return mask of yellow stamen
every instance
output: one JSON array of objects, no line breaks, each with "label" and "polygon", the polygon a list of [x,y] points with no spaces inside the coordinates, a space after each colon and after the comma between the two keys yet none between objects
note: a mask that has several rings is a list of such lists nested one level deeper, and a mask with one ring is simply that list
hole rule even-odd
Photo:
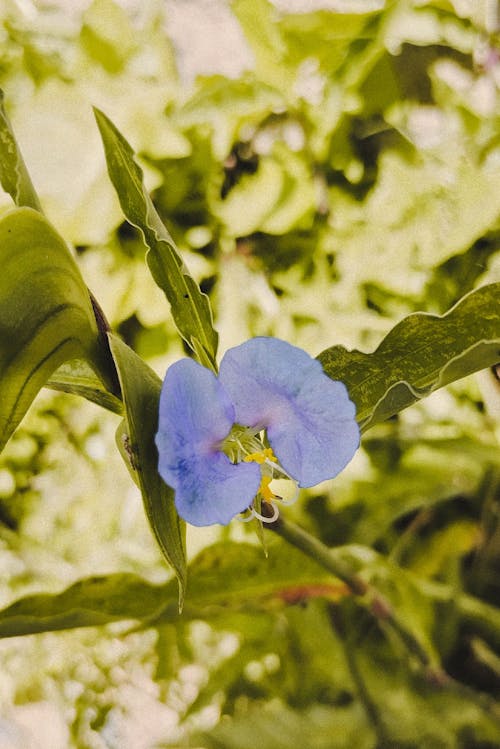
[{"label": "yellow stamen", "polygon": [[259,493],[261,494],[263,500],[267,502],[271,502],[272,500],[276,498],[271,490],[269,485],[272,481],[272,477],[268,476],[263,476],[261,482],[259,489]]},{"label": "yellow stamen", "polygon": [[265,448],[264,450],[246,455],[244,458],[244,462],[257,462],[258,464],[262,464],[269,460],[277,463],[277,459],[273,452],[271,448]]}]

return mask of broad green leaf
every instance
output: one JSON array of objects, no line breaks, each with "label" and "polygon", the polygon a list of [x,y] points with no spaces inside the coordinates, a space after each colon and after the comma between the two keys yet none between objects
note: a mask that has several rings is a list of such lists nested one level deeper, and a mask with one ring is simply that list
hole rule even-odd
[{"label": "broad green leaf", "polygon": [[[345,586],[339,584],[325,571],[293,548],[287,548],[280,542],[270,544],[270,553],[267,559],[259,546],[230,542],[221,542],[202,551],[189,566],[189,597],[182,615],[185,620],[222,613],[229,606],[239,607],[269,600],[293,601],[306,598],[309,588],[318,595],[318,585],[326,595],[337,597],[345,592]],[[176,620],[179,614],[175,579],[156,587],[134,575],[119,574],[81,581],[59,594],[26,596],[0,612],[0,638],[66,628],[93,626],[124,619],[152,620],[156,617],[166,620]]]},{"label": "broad green leaf", "polygon": [[184,542],[185,525],[176,512],[173,491],[163,481],[157,471],[158,457],[154,440],[158,423],[158,405],[161,387],[161,381],[142,359],[117,337],[109,333],[110,346],[115,361],[122,389],[125,410],[126,434],[120,429],[118,439],[128,438],[127,444],[122,445],[128,458],[127,465],[137,477],[137,482],[141,490],[147,516],[156,539],[165,557],[176,573],[179,585],[179,604],[182,608],[186,583],[186,566]]},{"label": "broad green leaf", "polygon": [[111,392],[112,387],[107,367],[106,352],[101,340],[88,291],[76,265],[65,243],[40,213],[30,208],[20,208],[11,210],[0,222],[0,345],[0,449],[3,447],[21,420],[38,392],[57,368],[70,359],[84,359],[101,377]]},{"label": "broad green leaf", "polygon": [[22,157],[12,130],[10,122],[6,114],[3,103],[4,95],[0,89],[0,182],[5,192],[9,193],[16,205],[30,207],[36,210],[41,210],[39,201]]},{"label": "broad green leaf", "polygon": [[[0,623],[0,636],[6,637],[105,624],[118,620],[150,618],[161,612],[165,605],[165,589],[150,584],[141,578],[129,573],[121,573],[102,577],[92,577],[78,581],[61,593],[55,595],[37,594],[25,597],[4,610]],[[169,586],[171,600],[175,601],[175,591]]]},{"label": "broad green leaf", "polygon": [[116,190],[126,218],[141,231],[148,250],[146,256],[150,270],[157,284],[164,292],[171,306],[172,316],[180,334],[199,357],[202,363],[214,367],[218,337],[213,327],[211,310],[207,296],[202,293],[185,266],[169,233],[159,217],[143,184],[143,172],[135,161],[132,148],[106,116],[96,108],[95,115],[103,141],[110,178]]},{"label": "broad green leaf", "polygon": [[[117,574],[81,580],[61,593],[25,596],[0,611],[0,638],[81,627],[96,626],[116,621],[133,619],[147,623],[196,619],[216,619],[245,610],[274,611],[278,604],[287,605],[321,596],[337,601],[346,595],[346,588],[321,567],[294,548],[274,538],[269,542],[269,557],[265,557],[260,547],[244,543],[221,542],[203,550],[189,565],[189,595],[183,613],[179,614],[175,578],[158,587],[132,574]],[[418,620],[425,629],[431,626],[431,604],[445,605],[454,609],[459,617],[495,648],[500,645],[500,612],[494,607],[472,596],[457,593],[455,587],[418,578],[386,560],[367,547],[345,546],[331,551],[381,588],[395,605],[401,620],[413,627]]]},{"label": "broad green leaf", "polygon": [[494,283],[480,288],[464,297],[449,312],[442,316],[419,313],[412,314],[396,325],[373,353],[367,354],[356,350],[350,351],[341,346],[335,346],[324,351],[318,357],[329,377],[344,382],[357,408],[357,418],[363,430],[394,415],[437,389],[500,361],[500,283]]}]

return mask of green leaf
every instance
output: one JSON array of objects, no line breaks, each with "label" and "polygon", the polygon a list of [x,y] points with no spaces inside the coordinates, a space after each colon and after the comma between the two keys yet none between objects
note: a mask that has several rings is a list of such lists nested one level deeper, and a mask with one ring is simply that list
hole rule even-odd
[{"label": "green leaf", "polygon": [[234,237],[242,237],[258,231],[276,235],[284,234],[304,223],[310,224],[315,206],[315,191],[311,177],[302,159],[282,144],[276,144],[272,155],[261,158],[257,172],[250,175],[244,175],[224,200],[214,205],[214,213],[224,223],[226,232]]},{"label": "green leaf", "polygon": [[[220,542],[203,550],[189,565],[189,597],[182,614],[182,620],[225,618],[230,612],[253,611],[275,611],[279,604],[284,605],[323,595],[336,601],[347,593],[345,587],[314,562],[280,540],[271,538],[267,559],[259,546],[244,543]],[[131,574],[124,573],[81,580],[60,593],[25,596],[0,611],[0,638],[81,627],[97,626],[115,621],[134,619],[148,624],[178,620],[179,613],[175,579],[157,587]],[[430,625],[430,603],[452,607],[463,620],[494,647],[500,645],[500,612],[494,607],[472,596],[457,593],[456,587],[421,579],[407,572],[366,547],[346,546],[331,550],[334,554],[377,584],[397,606],[398,614],[413,626],[416,618],[425,629]]]},{"label": "green leaf", "polygon": [[377,30],[373,22],[380,14],[380,10],[367,3],[356,4],[350,2],[348,13],[337,10],[320,10],[309,13],[292,13],[284,15],[280,22],[280,27],[288,49],[288,57],[298,65],[302,60],[314,59],[318,61],[320,68],[333,80],[338,81],[340,77],[339,69],[346,67],[349,79],[359,71],[348,70],[353,67],[353,56],[358,61],[360,54],[371,40],[376,37]]},{"label": "green leaf", "polygon": [[0,222],[0,341],[0,448],[1,450],[21,420],[38,392],[57,368],[70,359],[85,359],[95,371],[99,373],[105,383],[110,383],[107,366],[106,353],[101,341],[88,291],[66,244],[41,214],[29,207],[10,210]]},{"label": "green leaf", "polygon": [[215,206],[216,216],[223,222],[226,232],[234,237],[240,237],[248,235],[260,229],[263,223],[272,212],[279,200],[284,188],[285,175],[283,170],[276,160],[271,158],[266,158],[261,160],[258,170],[255,174],[243,176],[239,183],[230,192],[226,199]]},{"label": "green leaf", "polygon": [[16,205],[30,207],[41,212],[39,200],[32,183],[16,141],[8,118],[3,105],[4,95],[0,89],[0,182],[5,192],[10,194]]},{"label": "green leaf", "polygon": [[95,108],[95,116],[102,136],[110,178],[115,188],[126,218],[141,231],[148,250],[146,256],[149,267],[155,281],[164,292],[171,306],[172,316],[180,334],[198,356],[202,364],[214,367],[218,341],[218,337],[213,327],[212,318],[208,297],[202,293],[185,266],[172,238],[159,217],[143,184],[143,172],[135,161],[132,148],[107,117]]},{"label": "green leaf", "polygon": [[63,363],[46,382],[46,386],[58,391],[80,396],[114,413],[123,414],[123,405],[121,399],[107,390],[90,366],[83,360],[74,360]]},{"label": "green leaf", "polygon": [[480,288],[464,297],[442,317],[423,313],[412,314],[396,325],[373,353],[369,354],[336,346],[323,351],[318,357],[328,375],[334,379],[344,382],[357,408],[357,418],[363,430],[392,416],[437,389],[500,361],[500,283],[495,283]]},{"label": "green leaf", "polygon": [[83,47],[91,57],[110,73],[116,73],[120,71],[131,56],[136,44],[133,28],[126,11],[117,3],[112,0],[94,0],[83,15],[83,24],[80,39]]},{"label": "green leaf", "polygon": [[[202,551],[189,566],[189,600],[181,616],[186,620],[217,615],[231,605],[238,608],[271,598],[288,601],[287,596],[305,594],[308,586],[322,584],[325,594],[331,589],[332,595],[339,595],[339,586],[328,573],[294,549],[287,548],[280,542],[270,544],[270,558],[266,558],[260,547],[243,543],[221,542]],[[61,593],[52,595],[31,595],[21,599],[0,612],[0,638],[60,629],[100,625],[105,623],[124,619],[151,620],[157,617],[163,621],[176,620],[179,616],[175,579],[161,586],[154,586],[134,575],[118,574],[80,581]]]},{"label": "green leaf", "polygon": [[179,604],[181,608],[185,594],[186,576],[186,566],[184,542],[185,525],[176,512],[173,491],[163,481],[157,471],[158,456],[154,440],[158,424],[158,405],[161,387],[161,381],[140,357],[117,337],[109,333],[110,346],[116,365],[122,390],[126,417],[126,435],[120,430],[118,439],[128,438],[121,446],[128,458],[127,465],[137,478],[137,482],[141,490],[146,513],[154,535],[165,557],[176,573],[179,585]]},{"label": "green leaf", "polygon": [[165,605],[164,597],[158,593],[165,589],[150,584],[143,579],[128,573],[120,573],[113,575],[84,579],[77,582],[61,593],[56,595],[40,594],[28,596],[16,602],[0,613],[0,636],[7,637],[88,626],[97,626],[119,620],[148,618],[160,612]]},{"label": "green leaf", "polygon": [[373,729],[369,724],[362,706],[358,703],[346,700],[344,705],[332,706],[313,704],[304,708],[291,707],[286,704],[278,703],[263,706],[250,705],[248,710],[239,713],[233,717],[228,716],[209,732],[204,732],[197,743],[211,749],[245,749],[251,746],[261,749],[284,749],[298,747],[314,747],[314,749],[346,749],[354,746],[358,749],[374,749],[375,745]]},{"label": "green leaf", "polygon": [[[354,198],[338,206],[334,187],[331,193],[332,204],[337,203],[335,222],[335,244],[339,247],[338,264],[339,275],[354,280],[353,273],[357,284],[376,283],[393,292],[412,296],[421,285],[422,273],[466,251],[489,232],[496,224],[500,215],[500,169],[482,160],[478,166],[462,148],[467,135],[461,130],[459,136],[442,144],[438,154],[406,148],[383,151],[378,162],[378,178],[362,203]],[[407,127],[401,113],[402,123],[395,123],[406,133]],[[384,262],[373,263],[372,258],[380,256]],[[415,119],[422,110],[415,109]]]},{"label": "green leaf", "polygon": [[288,69],[286,55],[287,51],[278,22],[278,16],[276,8],[267,0],[232,0],[232,10],[238,20],[255,57],[255,69],[258,78],[282,91],[290,90],[293,80],[292,71]]}]

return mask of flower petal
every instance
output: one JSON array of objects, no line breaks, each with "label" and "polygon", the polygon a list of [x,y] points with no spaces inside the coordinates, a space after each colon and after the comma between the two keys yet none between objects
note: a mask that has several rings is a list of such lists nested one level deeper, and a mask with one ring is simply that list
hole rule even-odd
[{"label": "flower petal", "polygon": [[258,491],[261,478],[260,469],[256,464],[246,463],[232,464],[225,454],[219,452],[197,459],[182,476],[175,492],[175,503],[180,516],[194,526],[205,526],[217,523],[225,525],[237,514],[248,508]]},{"label": "flower petal", "polygon": [[257,492],[260,481],[259,466],[248,464],[233,465],[220,450],[220,443],[228,434],[234,422],[234,409],[228,396],[223,387],[212,372],[191,359],[182,359],[170,367],[165,378],[160,397],[159,424],[156,442],[159,454],[159,472],[165,482],[175,490],[175,501],[179,514],[188,522],[194,525],[209,525],[215,523],[227,523],[233,516],[247,507]]},{"label": "flower petal", "polygon": [[302,487],[312,486],[337,475],[352,458],[359,445],[359,429],[355,419],[355,408],[343,383],[331,380],[324,372],[320,363],[304,351],[276,338],[257,337],[227,351],[221,362],[219,379],[234,404],[236,422],[246,426],[266,428],[269,441],[280,463]]}]

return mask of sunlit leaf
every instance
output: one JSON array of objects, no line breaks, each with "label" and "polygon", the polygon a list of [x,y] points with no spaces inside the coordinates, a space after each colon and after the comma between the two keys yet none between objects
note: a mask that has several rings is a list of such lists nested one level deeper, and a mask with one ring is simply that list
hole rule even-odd
[{"label": "sunlit leaf", "polygon": [[315,191],[311,177],[302,159],[282,144],[277,144],[272,155],[261,159],[256,173],[242,177],[238,184],[231,190],[226,198],[213,206],[214,213],[224,223],[226,232],[234,237],[241,237],[259,231],[274,235],[284,234],[305,222],[310,223],[315,206]]},{"label": "sunlit leaf", "polygon": [[225,226],[226,232],[234,237],[243,237],[260,229],[264,221],[272,212],[279,200],[284,187],[285,174],[281,166],[273,159],[268,158],[261,160],[258,171],[253,175],[245,175],[238,184],[232,189],[227,198],[215,207],[216,213]]},{"label": "sunlit leaf", "polygon": [[274,205],[260,228],[265,233],[280,235],[285,234],[304,224],[308,227],[311,223],[316,204],[316,193],[311,175],[301,155],[296,155],[287,148],[277,143],[273,152],[284,171],[284,185],[278,203]]},{"label": "sunlit leaf", "polygon": [[185,525],[176,512],[173,491],[162,480],[157,471],[158,457],[154,440],[158,423],[158,407],[161,385],[161,381],[142,359],[138,356],[116,336],[110,334],[109,338],[111,348],[116,364],[123,394],[127,435],[120,429],[120,438],[129,440],[122,446],[128,458],[128,466],[135,474],[142,493],[146,513],[154,535],[166,559],[173,568],[177,576],[179,584],[179,600],[181,607],[184,598],[186,579],[186,567],[184,543]]},{"label": "sunlit leaf", "polygon": [[[376,182],[363,201],[348,199],[346,194],[332,187],[331,202],[337,209],[332,219],[338,248],[337,264],[340,276],[347,285],[373,283],[399,294],[414,295],[422,287],[427,270],[468,250],[496,224],[500,215],[500,171],[493,159],[487,165],[474,163],[462,145],[468,139],[463,130],[456,136],[455,121],[436,109],[433,125],[432,115],[424,109],[399,108],[394,108],[393,123],[410,139],[416,139],[424,129],[437,139],[438,126],[440,140],[434,149],[388,149],[380,156]],[[380,262],[373,262],[374,257],[380,258]]]},{"label": "sunlit leaf", "polygon": [[106,358],[106,352],[101,340],[88,291],[76,265],[65,243],[40,213],[30,208],[21,208],[10,211],[0,222],[0,331],[0,448],[2,448],[23,417],[37,393],[57,368],[72,358],[86,360],[112,391]]},{"label": "sunlit leaf", "polygon": [[[199,133],[205,138],[208,125],[211,130],[211,138],[209,142],[209,152],[217,161],[226,159],[234,143],[241,138],[245,139],[249,124],[257,125],[271,115],[273,111],[282,109],[284,105],[283,92],[257,81],[251,74],[246,74],[234,80],[221,75],[199,77],[196,91],[174,115],[173,122],[185,129],[199,128]],[[206,175],[209,168],[209,156],[205,155],[202,172]],[[195,147],[199,150],[198,142]]]},{"label": "sunlit leaf", "polygon": [[104,145],[110,178],[116,190],[124,213],[128,220],[142,232],[148,251],[146,256],[149,267],[157,284],[164,292],[171,306],[173,319],[180,333],[196,354],[203,354],[202,364],[213,364],[215,360],[218,336],[213,328],[209,301],[189,274],[176,248],[172,238],[159,217],[149,196],[144,187],[142,170],[135,161],[132,148],[106,116],[100,110],[95,110],[96,119],[100,130]]},{"label": "sunlit leaf", "polygon": [[232,9],[241,25],[246,38],[255,56],[255,68],[257,76],[263,81],[274,86],[279,90],[286,90],[290,88],[293,79],[291,71],[287,69],[286,61],[286,46],[279,28],[277,11],[268,0],[233,0]]},{"label": "sunlit leaf", "polygon": [[396,325],[372,354],[347,350],[341,346],[335,346],[322,352],[318,357],[329,376],[345,383],[357,408],[357,417],[361,427],[365,429],[388,418],[439,388],[500,361],[500,282],[479,288],[466,296],[445,315],[438,316],[422,313],[412,314]]},{"label": "sunlit leaf", "polygon": [[367,3],[351,3],[346,8],[349,12],[343,12],[339,9],[325,10],[309,13],[286,14],[279,24],[288,49],[288,56],[293,60],[316,59],[321,70],[332,76],[344,65],[350,69],[350,77],[360,74],[360,52],[376,35],[377,31],[372,21],[380,15],[380,10]]},{"label": "sunlit leaf", "polygon": [[5,192],[10,194],[16,205],[30,207],[36,210],[40,210],[40,204],[12,130],[10,122],[6,114],[3,103],[4,93],[0,90],[0,182]]},{"label": "sunlit leaf", "polygon": [[128,16],[123,8],[117,3],[112,0],[94,0],[84,13],[81,35],[81,43],[88,54],[107,70],[116,73],[122,68],[133,52],[136,43],[132,25]]}]

